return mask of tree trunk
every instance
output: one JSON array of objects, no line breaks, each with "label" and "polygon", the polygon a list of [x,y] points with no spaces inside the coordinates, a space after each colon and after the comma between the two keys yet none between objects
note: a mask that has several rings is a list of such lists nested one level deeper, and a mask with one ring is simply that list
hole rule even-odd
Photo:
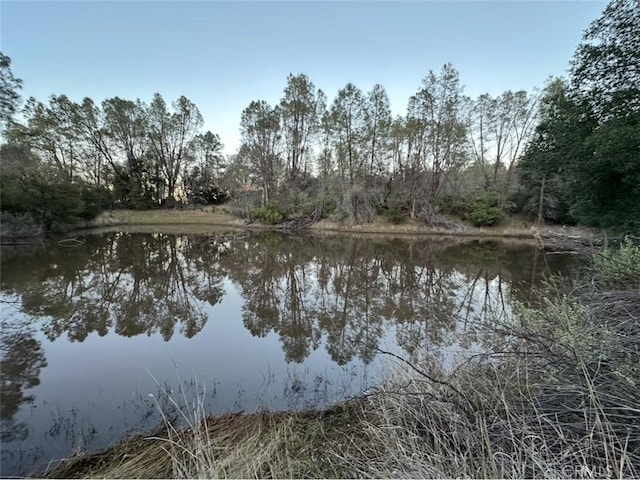
[{"label": "tree trunk", "polygon": [[544,194],[545,184],[546,177],[543,177],[541,184],[540,190],[539,203],[538,212],[537,225],[542,225],[543,221]]}]

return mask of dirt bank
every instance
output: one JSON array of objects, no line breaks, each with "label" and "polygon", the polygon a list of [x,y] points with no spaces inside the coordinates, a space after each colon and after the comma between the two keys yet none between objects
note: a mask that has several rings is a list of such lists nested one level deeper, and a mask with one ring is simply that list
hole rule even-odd
[{"label": "dirt bank", "polygon": [[580,227],[544,226],[540,227],[520,218],[511,218],[501,226],[480,228],[458,221],[450,222],[456,227],[448,228],[427,226],[411,220],[399,225],[390,223],[384,219],[379,217],[370,223],[359,225],[349,225],[324,219],[310,224],[304,229],[293,229],[278,225],[265,225],[240,219],[234,216],[224,207],[205,207],[197,210],[152,210],[148,211],[118,210],[103,213],[95,220],[81,226],[81,228],[94,228],[124,226],[141,227],[147,232],[152,225],[154,231],[170,233],[206,233],[214,227],[223,228],[298,232],[305,231],[314,233],[407,236],[445,236],[454,237],[511,239],[535,244],[550,250],[579,250],[602,244],[602,233],[591,229]]}]

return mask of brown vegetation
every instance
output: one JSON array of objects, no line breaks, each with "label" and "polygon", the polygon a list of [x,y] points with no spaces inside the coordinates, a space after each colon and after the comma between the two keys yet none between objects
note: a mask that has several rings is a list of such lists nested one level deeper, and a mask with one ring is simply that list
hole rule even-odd
[{"label": "brown vegetation", "polygon": [[374,218],[370,223],[352,225],[333,221],[326,219],[318,220],[309,216],[288,220],[279,225],[266,225],[256,222],[250,222],[234,217],[225,207],[204,207],[200,209],[175,210],[163,209],[146,211],[126,210],[116,210],[103,213],[94,221],[83,226],[90,228],[120,226],[143,227],[154,226],[155,230],[166,232],[201,232],[212,226],[230,228],[268,229],[300,232],[308,229],[309,232],[400,235],[423,235],[480,238],[507,238],[534,243],[552,250],[582,250],[599,246],[603,243],[598,232],[582,227],[544,226],[540,227],[519,217],[515,217],[501,226],[489,227],[475,227],[461,221],[449,220],[447,226],[435,227],[426,226],[422,223],[409,220],[401,224],[394,224],[379,216]]}]

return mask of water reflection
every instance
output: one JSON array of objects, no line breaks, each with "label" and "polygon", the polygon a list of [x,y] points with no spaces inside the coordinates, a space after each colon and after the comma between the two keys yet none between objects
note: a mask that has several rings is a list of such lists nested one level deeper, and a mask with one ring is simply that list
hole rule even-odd
[{"label": "water reflection", "polygon": [[166,341],[170,340],[177,325],[182,334],[189,338],[199,333],[208,319],[202,308],[204,303],[217,304],[223,296],[222,280],[224,276],[217,266],[218,253],[214,241],[162,235],[137,235],[113,233],[109,235],[87,237],[85,245],[71,249],[59,246],[26,258],[19,257],[2,262],[2,290],[20,296],[24,313],[37,317],[47,317],[42,329],[49,339],[54,340],[65,333],[71,341],[82,341],[93,331],[104,337],[112,328],[116,334],[128,337],[141,334],[160,333]]},{"label": "water reflection", "polygon": [[[85,422],[93,438],[100,429],[94,423],[134,422],[133,416],[153,417],[148,405],[134,408],[128,416],[122,412],[129,386],[118,392],[118,383],[139,385],[139,379],[129,379],[122,369],[142,369],[138,356],[148,353],[158,356],[156,343],[140,343],[140,348],[117,339],[159,337],[207,371],[209,378],[225,377],[219,383],[226,393],[215,398],[219,410],[257,408],[259,401],[274,408],[301,408],[308,405],[298,399],[322,396],[326,404],[358,391],[360,383],[350,380],[359,368],[373,363],[379,348],[390,349],[410,358],[427,349],[436,357],[488,341],[475,328],[482,320],[502,316],[514,298],[527,299],[539,272],[570,270],[580,263],[580,259],[558,255],[546,258],[528,246],[511,247],[493,242],[452,243],[423,240],[369,239],[350,237],[306,238],[273,234],[166,235],[115,232],[83,237],[84,244],[71,248],[56,244],[34,249],[3,248],[1,269],[2,323],[2,427],[3,463],[10,449],[5,444],[17,441],[24,448],[44,449],[38,459],[51,456],[35,433],[41,428],[50,435],[66,418],[62,412],[52,427],[36,427],[35,413],[25,413],[36,392],[42,402],[60,396],[53,381],[38,389],[41,371],[56,372],[62,369],[59,359],[74,354],[84,362],[95,362],[87,372],[104,371],[95,384],[115,393],[86,399],[84,409],[68,408],[80,416],[102,407],[104,419]],[[227,359],[242,350],[248,362],[253,356],[261,367],[262,382],[271,393],[276,383],[283,394],[264,399],[263,387],[241,383],[257,367],[230,363]],[[68,383],[79,403],[91,388],[75,380]],[[22,474],[23,458],[3,465],[2,474]],[[261,349],[276,340],[284,357],[280,360]],[[71,347],[92,340],[91,353],[81,353]],[[331,384],[349,381],[354,385],[329,392]],[[122,434],[115,433],[100,440],[105,444]],[[241,331],[233,330],[235,317],[242,321]],[[59,455],[76,446],[69,440]],[[81,365],[69,366],[71,373],[82,371]],[[256,340],[252,343],[241,335],[243,330]],[[49,355],[58,359],[47,369]],[[293,372],[285,364],[302,366]]]},{"label": "water reflection", "polygon": [[0,351],[1,355],[0,364],[0,390],[2,394],[0,405],[0,442],[10,442],[16,440],[24,440],[28,435],[28,427],[24,421],[16,421],[14,417],[20,407],[24,404],[28,404],[34,402],[34,396],[25,394],[25,390],[38,385],[40,370],[47,365],[41,343],[33,338],[33,332],[28,330],[15,331],[9,325],[3,324],[0,340]]},{"label": "water reflection", "polygon": [[[300,362],[314,349],[318,348],[320,339],[324,338],[327,351],[333,361],[340,365],[346,364],[356,356],[365,362],[370,362],[385,331],[382,322],[392,320],[399,324],[421,320],[436,323],[456,323],[451,314],[453,303],[448,293],[453,286],[452,271],[437,270],[433,264],[433,245],[399,245],[372,242],[354,238],[323,240],[313,240],[272,236],[267,241],[244,243],[241,252],[230,254],[222,263],[227,267],[230,277],[241,287],[245,301],[243,316],[245,326],[255,335],[263,336],[272,330],[279,335],[287,360]],[[414,339],[407,338],[407,342],[400,342],[403,348]]]}]

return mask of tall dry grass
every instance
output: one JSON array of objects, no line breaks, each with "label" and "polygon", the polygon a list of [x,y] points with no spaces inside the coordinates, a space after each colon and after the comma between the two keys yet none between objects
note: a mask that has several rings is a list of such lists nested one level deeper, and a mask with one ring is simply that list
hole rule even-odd
[{"label": "tall dry grass", "polygon": [[[336,449],[340,449],[345,438],[345,428],[354,416],[355,405],[341,405],[323,412],[287,413],[274,414],[263,412],[250,415],[236,414],[215,418],[207,417],[202,399],[206,397],[206,391],[190,402],[181,388],[177,396],[167,390],[163,392],[171,407],[171,411],[178,412],[178,418],[170,418],[162,413],[165,427],[160,434],[147,439],[154,442],[156,461],[155,477],[180,478],[341,478],[349,475],[345,464],[337,461]],[[166,410],[156,398],[156,407],[162,412]],[[162,474],[158,474],[157,465],[164,463]],[[125,472],[117,468],[117,476]],[[157,451],[157,446],[161,447],[162,453]]]}]

